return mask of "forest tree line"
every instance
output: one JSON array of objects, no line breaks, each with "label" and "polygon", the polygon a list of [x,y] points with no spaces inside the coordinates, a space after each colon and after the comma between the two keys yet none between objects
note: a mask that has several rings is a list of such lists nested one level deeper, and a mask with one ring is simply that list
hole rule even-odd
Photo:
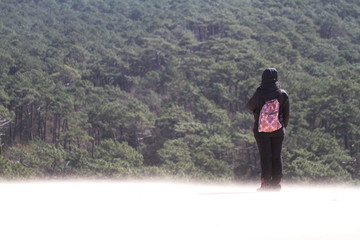
[{"label": "forest tree line", "polygon": [[283,151],[285,178],[290,181],[357,182],[360,176],[360,30],[359,25],[360,3],[350,0],[326,1],[298,0],[147,0],[41,0],[17,1],[3,0],[0,4],[0,120],[1,145],[0,177],[5,179],[56,177],[142,178],[155,177],[172,177],[215,180],[258,180],[260,168],[257,148],[252,134],[253,116],[244,106],[259,84],[262,71],[270,66],[278,68],[280,84],[290,94],[291,114]]}]

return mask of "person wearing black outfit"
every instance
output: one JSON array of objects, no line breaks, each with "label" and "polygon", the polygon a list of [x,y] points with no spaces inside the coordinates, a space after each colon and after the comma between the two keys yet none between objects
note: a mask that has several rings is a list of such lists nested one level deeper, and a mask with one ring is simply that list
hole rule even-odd
[{"label": "person wearing black outfit", "polygon": [[[261,164],[261,186],[258,190],[260,191],[265,190],[281,190],[281,182],[283,174],[283,164],[281,152],[286,129],[289,119],[289,98],[285,90],[281,89],[278,81],[277,70],[274,68],[268,68],[263,72],[261,84],[248,102],[246,107],[254,114],[254,129],[253,127],[254,136],[256,140],[260,156]],[[280,103],[278,117],[282,127],[279,129],[272,132],[258,132],[260,111],[265,102],[277,98]]]}]

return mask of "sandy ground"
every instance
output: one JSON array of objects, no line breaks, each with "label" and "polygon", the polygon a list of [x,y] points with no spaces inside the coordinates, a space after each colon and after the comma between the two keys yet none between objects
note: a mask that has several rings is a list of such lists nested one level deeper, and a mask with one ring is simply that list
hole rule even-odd
[{"label": "sandy ground", "polygon": [[294,240],[302,239],[311,240],[360,240],[360,189],[355,187],[328,186],[307,187],[283,186],[282,192],[264,193],[256,193],[256,185],[213,185],[164,182],[94,182],[76,181],[67,182],[0,183],[0,239],[8,240],[15,239],[34,239],[38,240],[69,239],[125,239],[147,239],[166,240],[179,239],[183,240],[200,239],[234,239],[255,240],[259,239]]}]

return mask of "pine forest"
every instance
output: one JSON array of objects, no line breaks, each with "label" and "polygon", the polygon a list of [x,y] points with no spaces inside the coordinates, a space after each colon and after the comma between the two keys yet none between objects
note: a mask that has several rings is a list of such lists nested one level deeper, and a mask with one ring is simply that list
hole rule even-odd
[{"label": "pine forest", "polygon": [[283,147],[284,177],[285,181],[333,183],[360,183],[360,2],[355,0],[105,0],[0,0],[0,137],[1,142],[0,179],[51,179],[55,178],[136,179],[161,178],[192,179],[206,181],[258,181],[260,172],[260,163],[258,149],[252,132],[253,116],[246,108],[246,103],[258,87],[262,72],[270,66],[278,69],[280,86],[289,93],[291,113]]}]

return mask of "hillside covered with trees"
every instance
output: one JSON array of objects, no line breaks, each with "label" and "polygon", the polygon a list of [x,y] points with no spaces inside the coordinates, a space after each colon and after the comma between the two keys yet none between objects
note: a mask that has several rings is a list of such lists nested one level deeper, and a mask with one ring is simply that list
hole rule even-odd
[{"label": "hillside covered with trees", "polygon": [[0,8],[0,117],[2,152],[0,167],[0,178],[79,177],[122,178],[173,177],[214,180],[258,180],[260,168],[257,148],[252,133],[253,117],[244,106],[257,87],[263,70],[269,67],[277,67],[281,85],[290,94],[291,116],[284,147],[285,176],[286,180],[331,182],[360,180],[360,1],[350,0],[146,0],[1,0]]}]

